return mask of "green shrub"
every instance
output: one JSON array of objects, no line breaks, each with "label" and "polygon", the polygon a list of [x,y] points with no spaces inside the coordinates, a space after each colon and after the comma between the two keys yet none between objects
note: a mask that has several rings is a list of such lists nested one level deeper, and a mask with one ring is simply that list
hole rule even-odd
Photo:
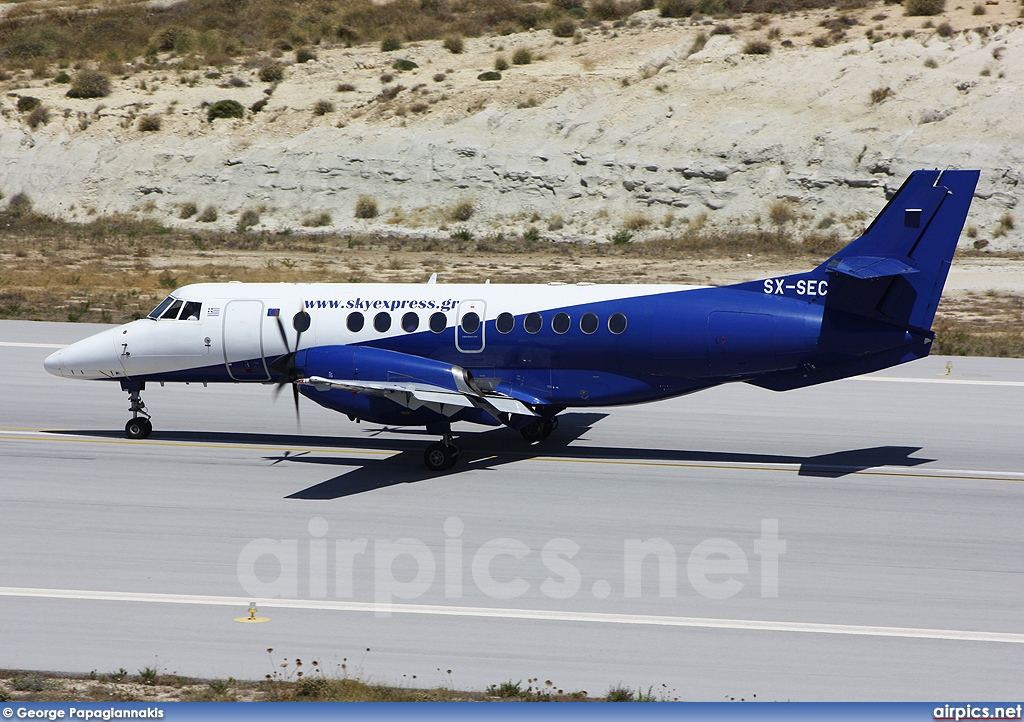
[{"label": "green shrub", "polygon": [[316,102],[313,107],[313,111],[314,115],[321,116],[335,111],[335,107],[332,101],[321,99]]},{"label": "green shrub", "polygon": [[419,67],[417,63],[407,59],[398,59],[392,64],[392,68],[399,71],[409,71]]},{"label": "green shrub", "polygon": [[260,214],[258,210],[250,208],[243,211],[240,215],[236,225],[236,232],[244,232],[253,226],[259,224],[260,220]]},{"label": "green shrub", "polygon": [[892,93],[891,89],[888,87],[882,87],[871,90],[870,99],[871,104],[878,104],[891,97]]},{"label": "green shrub", "polygon": [[140,131],[147,132],[160,131],[162,124],[162,120],[160,115],[154,114],[146,114],[139,118],[138,128]]},{"label": "green shrub", "polygon": [[156,33],[152,38],[151,43],[158,51],[165,52],[174,51],[180,53],[186,53],[192,50],[195,45],[195,34],[193,30],[189,28],[177,26],[173,26],[164,29]]},{"label": "green shrub", "polygon": [[687,18],[693,15],[696,9],[696,4],[694,0],[659,0],[658,5],[659,14],[663,17],[676,18]]},{"label": "green shrub", "polygon": [[208,205],[197,218],[198,222],[209,223],[217,221],[218,217],[218,212],[216,206]]},{"label": "green shrub", "polygon": [[20,112],[30,112],[41,106],[41,100],[35,97],[29,96],[20,96],[17,101],[17,110]]},{"label": "green shrub", "polygon": [[494,66],[495,70],[500,71],[506,71],[509,67],[509,63],[507,59],[504,55],[498,55],[494,62]]},{"label": "green shrub", "polygon": [[457,228],[459,229],[452,230],[449,235],[452,240],[469,241],[473,240],[474,234],[469,229],[463,228]]},{"label": "green shrub", "polygon": [[332,215],[328,212],[324,211],[317,214],[311,214],[304,217],[301,224],[305,227],[324,227],[332,224]]},{"label": "green shrub", "polygon": [[577,28],[576,23],[570,19],[562,19],[555,23],[552,29],[552,33],[555,37],[570,38],[575,35]]},{"label": "green shrub", "polygon": [[463,222],[468,221],[473,215],[475,211],[475,205],[473,200],[469,199],[462,199],[448,210],[448,216],[449,220]]},{"label": "green shrub", "polygon": [[907,15],[914,16],[932,16],[944,12],[945,0],[904,0],[904,8]]},{"label": "green shrub", "polygon": [[618,685],[609,689],[605,699],[608,702],[631,702],[636,701],[636,695],[630,688],[620,685]]},{"label": "green shrub", "polygon": [[956,32],[949,22],[944,22],[936,27],[936,32],[940,37],[947,38],[952,37]]},{"label": "green shrub", "polygon": [[382,52],[389,52],[398,50],[402,48],[402,43],[396,36],[386,36],[381,42],[380,48]]},{"label": "green shrub", "polygon": [[38,674],[32,674],[30,675],[14,677],[10,680],[12,686],[16,691],[29,692],[39,692],[44,691],[51,686],[50,681]]},{"label": "green shrub", "polygon": [[378,205],[376,199],[371,196],[366,195],[362,195],[358,197],[355,208],[355,217],[361,219],[369,219],[377,217],[378,213]]},{"label": "green shrub", "polygon": [[630,3],[619,3],[614,0],[595,0],[589,4],[590,15],[597,20],[606,21],[617,20],[631,13],[632,8]]},{"label": "green shrub", "polygon": [[303,64],[313,60],[317,60],[318,56],[316,52],[306,47],[301,47],[295,51],[296,53],[296,63]]},{"label": "green shrub", "polygon": [[61,84],[66,84],[71,82],[71,76],[69,76],[67,72],[62,71],[54,77],[54,82]]},{"label": "green shrub", "polygon": [[753,39],[746,42],[743,50],[743,54],[756,55],[767,55],[771,53],[771,45],[767,40],[759,39]]},{"label": "green shrub", "polygon": [[626,245],[632,242],[634,235],[633,233],[624,229],[615,232],[607,236],[607,239],[614,245]]},{"label": "green shrub", "polygon": [[512,63],[516,65],[523,65],[530,64],[533,58],[532,53],[528,48],[518,48],[513,54],[512,59]]},{"label": "green shrub", "polygon": [[19,192],[13,196],[8,203],[6,211],[9,215],[16,217],[24,217],[32,214],[33,204],[30,197],[25,192]]},{"label": "green shrub", "polygon": [[105,97],[111,93],[111,87],[109,77],[104,73],[96,71],[82,71],[77,74],[73,80],[71,86],[66,95],[73,98],[94,98]]},{"label": "green shrub", "polygon": [[207,112],[209,122],[219,118],[243,118],[245,113],[245,108],[238,101],[232,100],[221,100],[210,105]]},{"label": "green shrub", "polygon": [[448,35],[444,37],[442,44],[445,49],[454,54],[460,54],[464,52],[464,41],[462,35]]},{"label": "green shrub", "polygon": [[40,125],[48,124],[50,120],[50,113],[48,107],[40,105],[30,112],[26,120],[30,128],[34,130]]},{"label": "green shrub", "polygon": [[477,79],[481,81],[494,81],[501,80],[502,76],[500,72],[494,71],[485,71],[477,76]]},{"label": "green shrub", "polygon": [[258,76],[261,82],[268,83],[275,83],[283,80],[284,74],[283,66],[277,63],[269,63],[262,66],[259,71]]}]

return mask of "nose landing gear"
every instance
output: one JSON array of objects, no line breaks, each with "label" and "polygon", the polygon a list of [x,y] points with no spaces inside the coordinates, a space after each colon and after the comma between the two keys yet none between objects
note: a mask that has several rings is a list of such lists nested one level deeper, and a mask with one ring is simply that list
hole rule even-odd
[{"label": "nose landing gear", "polygon": [[125,426],[125,433],[128,439],[142,439],[147,438],[151,434],[153,427],[150,419],[150,415],[146,410],[145,404],[141,398],[141,389],[137,388],[128,390],[130,401],[130,410],[134,417],[128,421]]}]

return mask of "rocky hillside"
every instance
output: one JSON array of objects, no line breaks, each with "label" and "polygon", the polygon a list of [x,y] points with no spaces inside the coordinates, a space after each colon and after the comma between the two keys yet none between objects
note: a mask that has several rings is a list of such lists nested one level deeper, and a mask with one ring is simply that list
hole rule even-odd
[{"label": "rocky hillside", "polygon": [[[101,99],[69,99],[68,84],[16,74],[5,82],[0,100],[0,189],[8,199],[25,192],[38,211],[72,220],[122,212],[148,213],[167,225],[301,231],[328,228],[447,236],[461,230],[477,237],[525,233],[601,240],[623,230],[643,236],[682,230],[688,225],[773,224],[804,232],[823,228],[854,233],[916,167],[982,168],[982,180],[963,243],[993,250],[1024,250],[1024,216],[1015,220],[1024,165],[1024,42],[1019,4],[1001,0],[997,4],[961,7],[936,18],[907,17],[900,5],[874,5],[850,12],[818,11],[725,20],[667,20],[648,10],[620,23],[597,23],[563,39],[546,30],[466,40],[463,53],[452,53],[435,40],[384,53],[375,46],[316,47],[313,59],[298,64],[292,51],[275,60],[286,65],[281,83],[260,82],[258,61],[232,67],[189,67],[173,55],[161,55],[159,63],[112,78],[113,91]],[[209,103],[232,99],[246,108],[243,118],[208,120]],[[505,61],[500,80],[478,79]],[[26,95],[43,102],[34,117],[27,109]]]}]

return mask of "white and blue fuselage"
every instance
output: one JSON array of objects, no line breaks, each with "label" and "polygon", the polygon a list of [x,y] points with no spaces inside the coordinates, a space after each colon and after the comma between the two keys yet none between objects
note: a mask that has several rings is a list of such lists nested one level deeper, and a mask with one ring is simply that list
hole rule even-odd
[{"label": "white and blue fuselage", "polygon": [[862,236],[813,271],[724,287],[672,285],[260,284],[220,283],[188,285],[174,292],[147,317],[103,332],[51,355],[44,364],[50,373],[70,378],[115,380],[136,399],[147,382],[288,383],[316,403],[356,418],[391,425],[423,425],[441,430],[454,421],[507,425],[546,435],[556,414],[566,408],[637,403],[689,393],[725,382],[744,381],[780,391],[870,371],[928,355],[931,322],[978,177],[977,171],[916,171]]}]

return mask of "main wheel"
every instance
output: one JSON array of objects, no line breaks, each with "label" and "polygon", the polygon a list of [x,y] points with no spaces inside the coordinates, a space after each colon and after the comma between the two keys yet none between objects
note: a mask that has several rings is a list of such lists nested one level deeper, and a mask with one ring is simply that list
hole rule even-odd
[{"label": "main wheel", "polygon": [[442,443],[436,442],[429,445],[426,449],[424,455],[424,462],[428,469],[435,472],[443,471],[452,467],[455,463],[457,459],[455,452],[453,448]]},{"label": "main wheel", "polygon": [[138,417],[128,421],[125,426],[125,432],[128,439],[143,439],[148,437],[152,431],[152,423],[147,419],[143,417]]},{"label": "main wheel", "polygon": [[547,419],[536,419],[530,423],[521,430],[521,435],[529,442],[541,441],[547,438],[557,426],[557,422],[549,418]]}]

